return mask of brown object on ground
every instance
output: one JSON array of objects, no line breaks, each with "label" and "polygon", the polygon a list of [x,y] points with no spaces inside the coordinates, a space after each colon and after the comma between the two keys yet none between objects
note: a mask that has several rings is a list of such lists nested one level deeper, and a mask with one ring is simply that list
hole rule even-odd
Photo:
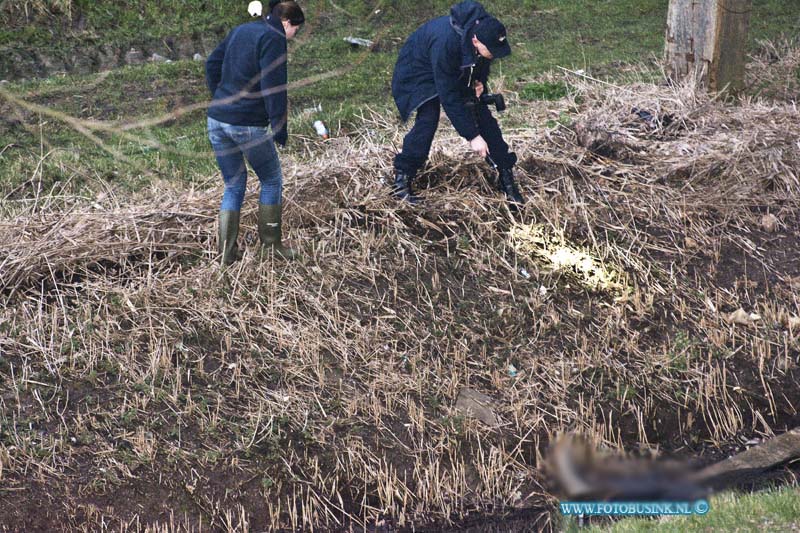
[{"label": "brown object on ground", "polygon": [[485,424],[494,427],[500,425],[500,420],[491,407],[492,399],[484,394],[469,388],[463,388],[459,394],[455,408],[465,416],[476,418]]},{"label": "brown object on ground", "polygon": [[583,122],[576,124],[575,129],[578,144],[583,147],[601,156],[616,157],[627,152],[635,152],[641,149],[642,145],[637,140],[622,133],[611,131],[605,128],[600,124],[592,122]]},{"label": "brown object on ground", "polygon": [[772,233],[776,231],[780,225],[780,221],[775,215],[771,214],[767,214],[762,217],[761,222],[761,228],[768,232]]}]

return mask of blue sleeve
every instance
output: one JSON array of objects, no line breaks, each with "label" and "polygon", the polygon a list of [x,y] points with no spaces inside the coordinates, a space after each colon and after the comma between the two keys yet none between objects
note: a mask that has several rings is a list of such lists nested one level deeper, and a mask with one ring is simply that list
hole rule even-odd
[{"label": "blue sleeve", "polygon": [[217,47],[209,56],[206,62],[205,68],[206,72],[206,79],[207,85],[212,96],[215,94],[217,88],[221,81],[222,75],[222,68],[227,44],[230,38],[230,33]]},{"label": "blue sleeve", "polygon": [[466,87],[461,87],[460,81],[461,71],[459,67],[453,65],[446,47],[434,45],[431,50],[431,56],[435,84],[440,101],[447,115],[457,132],[467,140],[471,140],[480,135],[475,119],[465,105]]},{"label": "blue sleeve", "polygon": [[285,38],[272,38],[265,36],[260,43],[260,54],[261,90],[266,112],[269,118],[274,139],[280,146],[285,146],[288,137],[287,124],[288,113],[287,90],[288,77],[287,60],[287,50]]}]

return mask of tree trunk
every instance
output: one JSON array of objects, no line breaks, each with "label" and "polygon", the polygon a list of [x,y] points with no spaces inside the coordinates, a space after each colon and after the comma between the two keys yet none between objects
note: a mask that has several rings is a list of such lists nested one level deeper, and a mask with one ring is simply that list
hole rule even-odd
[{"label": "tree trunk", "polygon": [[729,90],[735,92],[742,88],[744,78],[747,38],[752,0],[670,0],[666,40],[666,66],[668,76],[675,81],[680,81],[688,77],[697,76],[699,83],[713,91]]}]

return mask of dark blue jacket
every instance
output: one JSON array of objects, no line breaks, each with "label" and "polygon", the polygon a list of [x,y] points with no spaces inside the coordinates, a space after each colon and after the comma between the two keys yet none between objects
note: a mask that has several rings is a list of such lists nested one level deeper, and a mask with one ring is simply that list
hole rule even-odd
[{"label": "dark blue jacket", "polygon": [[[472,82],[476,80],[474,69],[478,58],[471,41],[474,30],[475,22],[489,16],[481,4],[472,0],[467,0],[453,6],[450,15],[437,18],[423,25],[412,34],[401,49],[395,68],[392,83],[392,94],[404,122],[422,104],[438,96],[447,115],[457,132],[469,141],[480,134],[474,118],[465,103],[470,94],[475,95],[471,88]],[[485,82],[488,75],[488,67],[483,69],[481,81]]]},{"label": "dark blue jacket", "polygon": [[264,19],[244,24],[233,29],[209,57],[206,63],[206,78],[213,100],[208,112],[208,116],[224,123],[243,126],[271,126],[275,141],[284,146],[287,138],[287,41],[281,20],[269,16]]}]

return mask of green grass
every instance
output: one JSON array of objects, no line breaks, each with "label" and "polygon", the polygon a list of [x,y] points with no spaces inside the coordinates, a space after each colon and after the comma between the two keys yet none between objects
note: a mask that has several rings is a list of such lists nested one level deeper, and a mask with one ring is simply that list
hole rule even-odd
[{"label": "green grass", "polygon": [[[101,182],[129,191],[143,188],[156,176],[182,181],[198,181],[215,172],[215,163],[206,137],[203,111],[199,110],[162,125],[136,129],[125,134],[94,131],[104,142],[104,147],[84,136],[58,116],[48,116],[26,111],[21,118],[26,125],[0,123],[0,181],[6,191],[31,180],[29,186],[46,191],[55,186],[67,187],[64,192],[76,193],[93,184]],[[106,75],[56,77],[10,85],[8,90],[27,101],[67,116],[81,119],[129,122],[162,116],[180,107],[200,102],[205,98],[201,63],[178,62],[164,65],[154,64],[121,69]],[[152,142],[158,143],[158,149],[151,147]]]},{"label": "green grass", "polygon": [[[622,64],[643,61],[661,55],[668,0],[578,0],[574,2],[559,0],[494,0],[485,2],[488,9],[498,14],[507,24],[515,54],[495,67],[495,77],[503,78],[503,85],[513,90],[520,89],[537,75],[559,66],[586,69],[598,74],[616,77]],[[292,52],[292,76],[297,79],[361,62],[344,75],[296,91],[291,95],[297,105],[304,106],[313,101],[327,103],[345,117],[365,105],[382,106],[389,104],[389,82],[397,51],[407,35],[427,19],[447,13],[452,0],[432,0],[408,9],[408,4],[383,0],[340,0],[334,4],[325,0],[310,0],[304,3],[308,22]],[[200,2],[167,2],[163,0],[140,0],[132,3],[89,2],[84,0],[73,2],[72,11],[84,13],[87,22],[84,30],[75,29],[65,16],[41,20],[37,24],[11,25],[0,31],[0,48],[31,48],[43,53],[79,53],[82,48],[110,44],[124,46],[200,36],[209,39],[248,19],[244,7],[235,10],[229,1],[211,0]],[[756,0],[754,6],[752,41],[796,33],[800,24],[793,0]],[[354,50],[341,39],[350,34],[375,39],[379,45],[377,51],[364,55],[362,50]]]},{"label": "green grass", "polygon": [[[452,0],[434,0],[410,7],[406,3],[374,0],[304,1],[308,22],[290,49],[290,79],[298,82],[342,68],[335,76],[290,90],[291,132],[313,135],[311,123],[318,118],[345,132],[356,127],[367,108],[394,113],[389,84],[397,52],[409,33],[426,20],[448,12]],[[493,0],[484,4],[506,21],[515,54],[494,66],[493,87],[518,93],[522,100],[551,100],[563,97],[568,87],[536,78],[558,66],[585,69],[598,76],[624,79],[621,66],[661,55],[668,0],[520,0]],[[216,172],[204,131],[204,112],[198,111],[173,122],[129,133],[158,141],[164,148],[157,150],[118,135],[102,135],[110,148],[129,157],[124,163],[59,120],[26,115],[25,122],[34,126],[32,131],[0,122],[0,183],[13,188],[33,177],[43,187],[67,180],[77,190],[94,179],[111,180],[126,188],[136,189],[147,183],[152,174],[195,182]],[[7,24],[0,32],[0,47],[57,53],[79,53],[82,48],[111,43],[122,45],[184,37],[209,39],[248,19],[244,7],[235,9],[222,0],[199,2],[140,1],[125,4],[79,0],[71,3],[73,16],[82,11],[87,21],[84,30],[75,29],[66,15],[35,18],[30,24]],[[118,69],[98,83],[98,76],[60,76],[5,86],[16,95],[75,117],[127,121],[162,115],[182,106],[207,100],[202,63],[182,61],[171,64],[147,65]],[[797,31],[800,18],[789,0],[755,0],[752,39],[771,38]],[[371,38],[378,44],[372,52],[352,47],[342,39],[349,35]],[[309,116],[302,111],[321,104],[323,111]]]},{"label": "green grass", "polygon": [[523,99],[530,100],[557,100],[564,97],[568,94],[569,90],[568,86],[563,83],[541,82],[527,84],[523,86],[520,94]]},{"label": "green grass", "polygon": [[[509,76],[538,74],[557,65],[580,68],[612,67],[620,62],[639,60],[661,53],[668,0],[577,0],[571,3],[560,0],[488,0],[485,5],[507,23],[516,54],[502,66]],[[66,14],[51,17],[39,16],[27,24],[18,17],[0,16],[5,28],[0,31],[0,48],[43,47],[55,54],[103,44],[127,46],[140,42],[155,43],[162,40],[215,35],[249,19],[243,4],[237,8],[225,0],[170,2],[163,0],[141,0],[125,3],[79,1],[72,2],[72,19],[82,12],[87,23],[79,30]],[[351,33],[380,40],[382,50],[367,62],[376,68],[367,70],[375,74],[385,65],[384,54],[393,55],[405,36],[427,19],[447,13],[453,0],[435,0],[416,4],[412,10],[406,3],[382,0],[340,0],[334,4],[326,0],[311,0],[304,2],[311,38],[307,41],[309,58],[320,52],[319,64],[326,66],[331,56],[346,58],[343,43],[336,42],[344,35]],[[752,40],[796,34],[800,25],[800,18],[792,0],[754,0]]]},{"label": "green grass", "polygon": [[647,532],[670,533],[715,532],[737,533],[771,531],[800,531],[800,490],[796,486],[744,495],[729,492],[713,497],[710,501],[710,511],[704,516],[695,515],[688,517],[666,517],[659,519],[625,519],[608,526],[596,526],[588,528],[579,528],[575,520],[570,518],[564,521],[563,530],[568,533],[640,533]]}]

